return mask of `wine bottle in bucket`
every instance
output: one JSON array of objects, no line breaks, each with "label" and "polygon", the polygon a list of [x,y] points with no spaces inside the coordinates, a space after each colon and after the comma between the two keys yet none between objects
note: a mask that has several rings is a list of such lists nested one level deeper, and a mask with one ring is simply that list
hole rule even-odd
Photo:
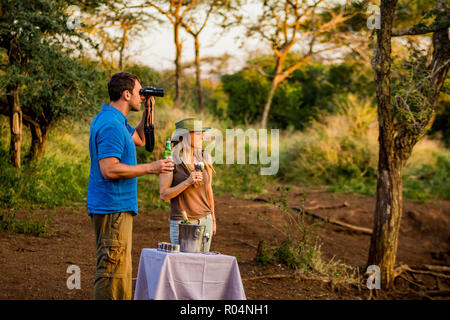
[{"label": "wine bottle in bucket", "polygon": [[187,224],[191,224],[189,220],[188,219],[186,211],[182,210],[181,212],[183,217],[183,222],[181,223]]}]

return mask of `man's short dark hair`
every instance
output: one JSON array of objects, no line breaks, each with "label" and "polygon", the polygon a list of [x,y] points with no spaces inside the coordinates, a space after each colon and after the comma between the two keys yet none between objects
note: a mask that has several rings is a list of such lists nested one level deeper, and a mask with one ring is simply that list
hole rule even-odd
[{"label": "man's short dark hair", "polygon": [[132,94],[135,84],[135,80],[139,81],[139,79],[134,75],[127,72],[121,72],[113,75],[110,79],[108,83],[108,90],[110,101],[118,101],[121,97],[123,92],[127,90]]}]

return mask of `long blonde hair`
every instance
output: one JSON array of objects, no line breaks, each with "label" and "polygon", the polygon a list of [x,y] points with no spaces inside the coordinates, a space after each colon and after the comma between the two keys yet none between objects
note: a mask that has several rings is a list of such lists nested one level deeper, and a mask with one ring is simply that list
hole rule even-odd
[{"label": "long blonde hair", "polygon": [[[187,169],[189,173],[193,171],[193,165],[195,164],[191,163],[190,151],[192,147],[191,142],[190,132],[186,131],[186,132],[180,135],[178,142],[174,142],[173,150],[172,155],[175,164],[180,164]],[[201,148],[194,148],[194,162],[203,161],[208,174],[211,181],[212,177],[212,174],[217,172],[213,168],[211,155],[205,150]]]}]

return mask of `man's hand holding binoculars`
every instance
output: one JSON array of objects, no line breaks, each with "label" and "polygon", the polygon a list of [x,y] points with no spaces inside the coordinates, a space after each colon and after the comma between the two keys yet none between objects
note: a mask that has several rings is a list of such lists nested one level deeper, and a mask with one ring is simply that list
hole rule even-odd
[{"label": "man's hand holding binoculars", "polygon": [[[145,105],[145,110],[143,114],[143,121],[144,119],[147,125],[153,124],[154,120],[154,115],[155,97],[163,97],[164,95],[164,89],[160,88],[148,87],[144,87],[139,90],[139,95],[140,93],[141,100]],[[150,116],[148,113],[150,109]]]},{"label": "man's hand holding binoculars", "polygon": [[[155,96],[161,97],[165,95],[163,89],[150,87],[141,88],[140,93],[142,102],[146,104],[145,109],[143,113],[141,121],[136,128],[142,141],[141,147],[145,145],[146,137],[144,133],[144,124],[153,125],[155,105]],[[147,169],[147,173],[154,174],[159,174],[172,172],[174,169],[174,164],[172,159],[165,159],[161,160],[158,160],[151,163],[145,164]]]},{"label": "man's hand holding binoculars", "polygon": [[[154,119],[155,100],[155,99],[152,95],[150,98],[149,96],[149,101],[148,103],[151,104],[152,108],[148,108],[146,105],[142,115],[142,119],[141,122],[143,123],[148,119]],[[146,97],[141,96],[142,103],[147,103],[146,99],[144,98]],[[150,117],[148,117],[148,113],[151,112]]]}]

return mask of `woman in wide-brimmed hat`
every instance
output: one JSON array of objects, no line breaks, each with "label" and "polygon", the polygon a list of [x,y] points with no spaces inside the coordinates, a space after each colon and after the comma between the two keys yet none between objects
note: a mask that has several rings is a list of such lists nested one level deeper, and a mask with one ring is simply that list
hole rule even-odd
[{"label": "woman in wide-brimmed hat", "polygon": [[[171,140],[173,146],[172,156],[175,166],[174,172],[160,174],[160,196],[162,200],[166,201],[170,200],[171,205],[170,222],[170,239],[172,243],[179,243],[178,236],[178,225],[183,219],[181,211],[186,211],[188,218],[191,222],[206,225],[206,232],[210,235],[210,239],[204,246],[204,251],[208,252],[210,248],[212,236],[216,234],[216,224],[214,210],[214,201],[212,187],[212,175],[214,171],[212,164],[211,157],[206,151],[202,149],[203,132],[210,128],[195,127],[200,121],[193,117],[189,117],[175,122],[176,128],[172,135]],[[194,165],[197,162],[204,162],[204,168],[200,171],[196,171]]]}]

